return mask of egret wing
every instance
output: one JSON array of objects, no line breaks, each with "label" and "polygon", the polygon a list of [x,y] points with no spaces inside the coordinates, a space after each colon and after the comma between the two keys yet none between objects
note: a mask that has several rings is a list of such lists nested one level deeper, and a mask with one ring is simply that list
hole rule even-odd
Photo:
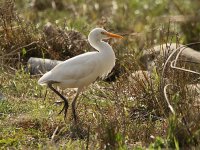
[{"label": "egret wing", "polygon": [[95,69],[99,67],[96,66],[98,65],[96,56],[96,52],[87,53],[82,55],[80,55],[71,59],[67,60],[64,62],[56,66],[51,72],[54,79],[54,81],[72,80],[79,80],[94,73],[95,73]]}]

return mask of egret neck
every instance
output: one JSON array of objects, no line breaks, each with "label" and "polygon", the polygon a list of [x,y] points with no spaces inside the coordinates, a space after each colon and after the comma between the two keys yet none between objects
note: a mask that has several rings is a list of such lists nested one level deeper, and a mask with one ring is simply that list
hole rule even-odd
[{"label": "egret neck", "polygon": [[100,59],[102,67],[101,71],[102,70],[105,70],[103,71],[104,73],[100,76],[103,78],[110,72],[115,65],[115,58],[116,60],[115,54],[112,48],[109,44],[105,42],[100,39],[96,38],[90,38],[93,36],[89,36],[88,38],[90,45],[98,51],[99,56],[101,56],[101,61]]}]

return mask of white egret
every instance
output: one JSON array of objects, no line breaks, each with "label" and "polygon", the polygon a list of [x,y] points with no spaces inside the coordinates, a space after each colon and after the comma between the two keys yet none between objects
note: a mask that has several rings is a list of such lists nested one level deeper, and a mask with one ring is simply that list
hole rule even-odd
[{"label": "white egret", "polygon": [[72,109],[73,117],[75,122],[77,121],[77,117],[75,108],[77,99],[79,94],[83,91],[83,89],[100,77],[101,78],[105,77],[111,71],[115,64],[115,54],[111,46],[107,43],[101,40],[104,40],[102,39],[115,38],[122,38],[122,36],[108,32],[105,30],[101,28],[95,28],[89,33],[88,40],[91,46],[93,47],[98,51],[89,52],[76,56],[65,61],[57,65],[51,70],[43,75],[39,80],[38,83],[41,85],[46,85],[59,96],[64,100],[64,106],[62,110],[61,110],[59,114],[63,111],[64,111],[64,118],[66,118],[66,116],[68,108],[68,100],[61,94],[52,86],[53,84],[58,86],[64,89],[67,88],[77,88],[77,92],[75,97],[72,102]]}]

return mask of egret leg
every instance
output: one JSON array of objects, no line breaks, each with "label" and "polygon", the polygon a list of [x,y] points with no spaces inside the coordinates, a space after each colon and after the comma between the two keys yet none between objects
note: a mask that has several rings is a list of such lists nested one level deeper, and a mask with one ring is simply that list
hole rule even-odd
[{"label": "egret leg", "polygon": [[60,115],[64,110],[64,119],[66,119],[66,116],[68,108],[69,107],[67,99],[54,88],[53,89],[52,84],[49,84],[48,87],[54,92],[62,99],[64,100],[64,105],[62,109],[59,113]]},{"label": "egret leg", "polygon": [[47,94],[47,87],[46,90],[44,98],[44,102],[45,101]]},{"label": "egret leg", "polygon": [[[57,100],[56,102],[55,100],[55,104],[63,104],[65,102],[61,100]],[[63,94],[62,91],[60,94],[64,95]]]},{"label": "egret leg", "polygon": [[72,102],[72,110],[73,118],[76,124],[77,120],[76,109],[76,102],[81,90],[79,88],[78,90],[75,97]]}]

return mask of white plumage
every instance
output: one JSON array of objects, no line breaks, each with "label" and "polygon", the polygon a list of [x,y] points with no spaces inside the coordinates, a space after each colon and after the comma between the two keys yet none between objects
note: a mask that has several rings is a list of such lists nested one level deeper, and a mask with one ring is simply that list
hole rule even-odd
[{"label": "white plumage", "polygon": [[76,100],[80,92],[91,83],[95,81],[98,77],[103,78],[111,71],[115,64],[115,55],[113,50],[111,46],[107,43],[101,40],[111,37],[112,38],[122,38],[122,36],[108,32],[105,30],[101,28],[94,28],[90,33],[88,37],[88,40],[91,46],[95,48],[98,51],[89,52],[76,56],[61,63],[56,66],[50,71],[46,73],[39,79],[38,83],[41,85],[47,85],[63,99],[65,103],[65,105],[61,111],[65,110],[65,116],[66,116],[68,105],[67,99],[63,96],[57,91],[52,87],[52,84],[58,85],[60,87],[64,89],[67,88],[78,88],[76,96],[73,101],[72,104],[73,115],[76,122],[75,106]]}]

